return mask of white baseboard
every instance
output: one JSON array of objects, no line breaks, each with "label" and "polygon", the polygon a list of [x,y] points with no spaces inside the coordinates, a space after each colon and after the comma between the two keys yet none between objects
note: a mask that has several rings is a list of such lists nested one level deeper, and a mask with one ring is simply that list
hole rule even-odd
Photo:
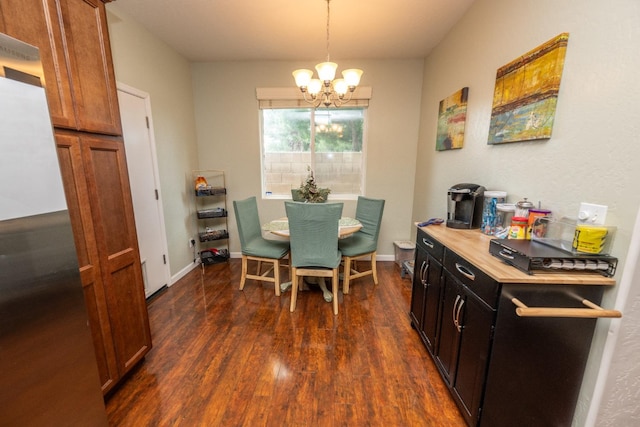
[{"label": "white baseboard", "polygon": [[175,283],[185,276],[195,268],[199,267],[199,262],[193,262],[185,267],[177,273],[171,277],[171,282],[169,286],[173,285]]}]

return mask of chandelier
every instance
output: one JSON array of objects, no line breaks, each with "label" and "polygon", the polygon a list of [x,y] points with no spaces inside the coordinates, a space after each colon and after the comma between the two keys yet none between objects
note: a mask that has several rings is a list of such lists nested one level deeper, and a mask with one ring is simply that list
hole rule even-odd
[{"label": "chandelier", "polygon": [[349,69],[342,71],[343,78],[339,79],[335,79],[336,72],[338,65],[330,60],[329,48],[330,44],[330,0],[326,0],[327,4],[327,17],[326,36],[327,58],[326,62],[320,63],[315,66],[319,79],[313,79],[313,70],[303,69],[299,69],[292,72],[293,76],[298,87],[303,94],[305,101],[311,104],[316,108],[322,105],[327,108],[333,105],[337,108],[350,101],[353,93],[358,85],[363,71],[359,69]]}]

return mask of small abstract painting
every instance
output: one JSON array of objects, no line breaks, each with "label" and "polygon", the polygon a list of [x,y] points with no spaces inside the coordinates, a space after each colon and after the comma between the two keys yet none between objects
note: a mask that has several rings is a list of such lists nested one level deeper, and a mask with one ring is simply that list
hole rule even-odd
[{"label": "small abstract painting", "polygon": [[563,33],[498,69],[496,77],[488,144],[497,144],[511,142],[547,139],[551,137],[558,95],[569,34]]},{"label": "small abstract painting", "polygon": [[468,87],[465,87],[446,98],[440,101],[437,127],[436,150],[441,151],[455,149],[459,149],[463,148],[468,94]]}]

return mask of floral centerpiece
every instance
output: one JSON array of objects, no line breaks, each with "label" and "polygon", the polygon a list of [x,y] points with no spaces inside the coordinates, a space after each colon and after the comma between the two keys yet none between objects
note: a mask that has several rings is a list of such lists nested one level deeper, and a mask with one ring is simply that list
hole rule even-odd
[{"label": "floral centerpiece", "polygon": [[300,196],[310,203],[324,203],[328,198],[328,196],[331,191],[329,188],[319,188],[316,183],[313,171],[311,170],[310,166],[307,167],[308,175],[304,183],[298,189]]}]

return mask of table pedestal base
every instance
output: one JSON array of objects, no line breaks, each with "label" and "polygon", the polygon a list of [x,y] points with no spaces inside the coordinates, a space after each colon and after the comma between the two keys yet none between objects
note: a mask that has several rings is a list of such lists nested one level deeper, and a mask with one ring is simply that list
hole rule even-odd
[{"label": "table pedestal base", "polygon": [[[301,282],[300,290],[309,290],[305,282],[305,280],[310,283],[317,284],[323,292],[323,297],[326,302],[332,302],[333,296],[331,292],[327,289],[325,278],[321,277],[317,278],[313,277],[303,279]],[[289,290],[292,286],[292,282],[284,282],[280,284],[281,292],[285,292]]]}]

